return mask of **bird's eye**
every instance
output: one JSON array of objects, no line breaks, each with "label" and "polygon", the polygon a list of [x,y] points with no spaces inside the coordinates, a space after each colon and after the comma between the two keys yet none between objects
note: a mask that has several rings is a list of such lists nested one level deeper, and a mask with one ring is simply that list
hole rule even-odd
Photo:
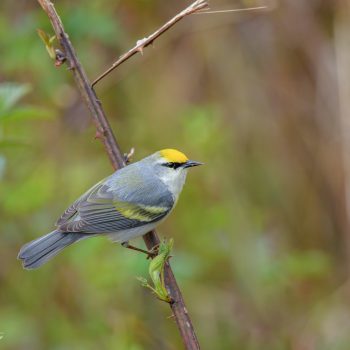
[{"label": "bird's eye", "polygon": [[174,169],[180,168],[178,167],[182,166],[182,163],[174,162],[166,162],[168,163],[164,163],[161,165]]}]

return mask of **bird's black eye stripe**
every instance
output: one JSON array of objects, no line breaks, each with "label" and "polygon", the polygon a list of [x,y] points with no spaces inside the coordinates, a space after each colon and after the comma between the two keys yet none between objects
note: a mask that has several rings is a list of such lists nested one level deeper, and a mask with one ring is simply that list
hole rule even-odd
[{"label": "bird's black eye stripe", "polygon": [[164,163],[161,165],[171,168],[176,169],[182,166],[183,164],[184,163],[174,162],[166,162],[168,163]]}]

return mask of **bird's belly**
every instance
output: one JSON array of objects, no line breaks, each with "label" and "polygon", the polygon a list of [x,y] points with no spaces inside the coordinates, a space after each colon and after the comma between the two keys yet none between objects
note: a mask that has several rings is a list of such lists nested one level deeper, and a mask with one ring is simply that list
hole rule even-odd
[{"label": "bird's belly", "polygon": [[138,237],[143,235],[154,229],[157,225],[159,223],[151,223],[145,225],[141,227],[137,227],[129,229],[123,230],[113,233],[108,233],[108,237],[113,241],[116,242],[120,242],[122,243]]}]

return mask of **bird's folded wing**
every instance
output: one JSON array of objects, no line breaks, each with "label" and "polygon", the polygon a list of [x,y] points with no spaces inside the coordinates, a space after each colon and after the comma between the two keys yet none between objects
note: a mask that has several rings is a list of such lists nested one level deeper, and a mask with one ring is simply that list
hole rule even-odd
[{"label": "bird's folded wing", "polygon": [[59,227],[72,220],[77,216],[77,210],[81,204],[82,203],[86,201],[90,195],[92,195],[95,191],[97,189],[101,187],[104,180],[101,181],[91,188],[75,201],[72,205],[68,207],[58,220],[56,221],[55,225]]},{"label": "bird's folded wing", "polygon": [[72,232],[95,233],[109,233],[141,226],[145,224],[160,220],[167,215],[172,208],[166,205],[160,205],[158,206],[139,204],[124,201],[117,198],[106,184],[99,183],[74,203],[62,216],[57,223],[58,227],[61,231]]}]

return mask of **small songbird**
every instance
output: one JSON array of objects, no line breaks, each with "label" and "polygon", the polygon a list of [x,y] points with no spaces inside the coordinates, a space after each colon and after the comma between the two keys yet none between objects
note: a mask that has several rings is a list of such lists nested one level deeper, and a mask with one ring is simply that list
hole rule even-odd
[{"label": "small songbird", "polygon": [[120,169],[94,186],[73,203],[63,214],[56,223],[57,228],[53,231],[24,245],[17,256],[22,262],[24,268],[29,269],[38,268],[56,255],[62,250],[73,243],[83,239],[99,235],[107,235],[113,240],[133,249],[140,250],[128,244],[129,240],[145,234],[153,229],[169,215],[176,203],[184,185],[188,168],[203,164],[189,159],[180,151],[173,149],[163,149],[139,161]]}]

